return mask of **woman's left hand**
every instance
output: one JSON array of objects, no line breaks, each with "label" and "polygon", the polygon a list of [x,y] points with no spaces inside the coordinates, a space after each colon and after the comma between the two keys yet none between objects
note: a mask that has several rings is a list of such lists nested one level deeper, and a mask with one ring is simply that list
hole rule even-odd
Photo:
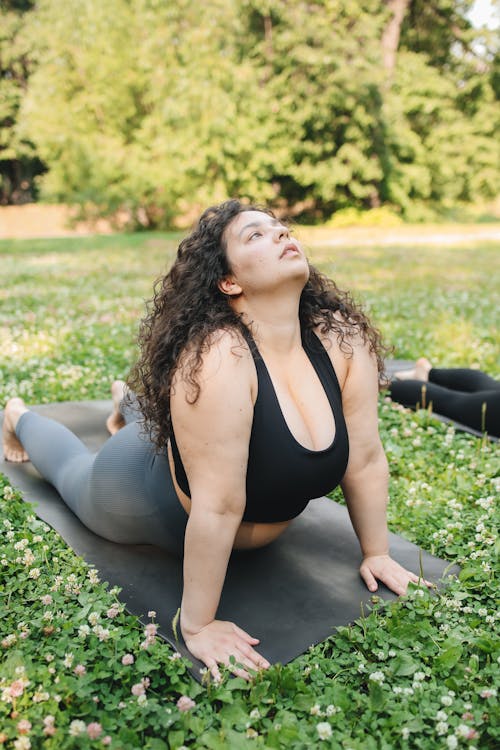
[{"label": "woman's left hand", "polygon": [[377,579],[395,593],[399,595],[406,595],[407,587],[409,582],[418,583],[420,581],[428,587],[432,586],[431,582],[421,579],[416,575],[402,567],[388,555],[381,555],[377,556],[368,556],[364,558],[360,568],[360,574],[370,592],[374,592],[378,589]]}]

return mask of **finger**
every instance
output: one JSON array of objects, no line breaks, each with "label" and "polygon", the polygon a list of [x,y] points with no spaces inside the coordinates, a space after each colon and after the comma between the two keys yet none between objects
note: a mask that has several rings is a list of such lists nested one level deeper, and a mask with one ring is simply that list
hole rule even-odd
[{"label": "finger", "polygon": [[405,595],[407,592],[408,581],[402,581],[394,576],[390,576],[386,579],[382,579],[385,585],[389,588],[395,593],[399,595]]},{"label": "finger", "polygon": [[[238,659],[237,654],[233,653],[223,660],[223,662],[227,667],[231,673],[248,681],[252,678],[250,675],[243,667],[244,659]],[[235,662],[231,662],[231,657],[234,657]]]},{"label": "finger", "polygon": [[206,665],[210,672],[213,678],[216,682],[220,682],[222,679],[217,663],[214,659],[208,658],[204,660]]},{"label": "finger", "polygon": [[364,567],[360,569],[360,573],[369,591],[373,592],[377,590],[378,586],[376,580],[368,568]]},{"label": "finger", "polygon": [[255,638],[235,624],[233,624],[234,631],[247,642],[250,643],[258,643],[260,642],[258,638]]},{"label": "finger", "polygon": [[246,658],[250,663],[248,665],[255,669],[267,668],[271,666],[269,662],[264,657],[249,646],[243,642],[239,644],[239,650]]}]

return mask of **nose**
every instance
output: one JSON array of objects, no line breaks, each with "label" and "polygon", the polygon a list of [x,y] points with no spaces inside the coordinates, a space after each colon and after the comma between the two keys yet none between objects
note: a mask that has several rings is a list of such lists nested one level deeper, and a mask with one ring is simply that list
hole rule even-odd
[{"label": "nose", "polygon": [[290,236],[289,228],[283,225],[279,225],[275,227],[274,233],[274,237],[275,241],[280,241],[284,239],[288,239]]}]

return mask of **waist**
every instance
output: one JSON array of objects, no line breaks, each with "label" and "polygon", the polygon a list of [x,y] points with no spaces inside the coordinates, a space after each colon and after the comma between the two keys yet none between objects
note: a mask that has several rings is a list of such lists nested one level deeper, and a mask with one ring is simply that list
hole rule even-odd
[{"label": "waist", "polygon": [[[247,549],[252,549],[265,546],[273,541],[277,538],[284,532],[291,522],[290,520],[287,521],[273,522],[264,522],[242,521],[235,537],[233,548],[242,550]],[[191,508],[191,499],[178,485],[175,473],[175,468],[171,448],[169,443],[168,450],[168,458],[172,480],[178,499],[188,516],[189,516]]]}]

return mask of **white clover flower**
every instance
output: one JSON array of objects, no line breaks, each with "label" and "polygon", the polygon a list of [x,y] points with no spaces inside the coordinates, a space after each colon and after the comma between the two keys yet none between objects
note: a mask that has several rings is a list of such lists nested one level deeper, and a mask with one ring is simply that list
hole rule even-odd
[{"label": "white clover flower", "polygon": [[73,720],[70,724],[69,728],[69,732],[70,736],[77,736],[86,732],[86,725],[84,721],[78,720]]},{"label": "white clover flower", "polygon": [[381,671],[375,671],[369,675],[369,680],[376,682],[380,684],[384,682],[385,680],[385,674]]},{"label": "white clover flower", "polygon": [[453,702],[453,700],[451,696],[449,695],[445,695],[441,697],[441,703],[446,706],[451,706]]},{"label": "white clover flower", "polygon": [[448,726],[447,722],[443,721],[436,723],[436,731],[438,735],[442,735],[446,734],[448,730]]},{"label": "white clover flower", "polygon": [[416,671],[413,677],[414,681],[424,681],[426,676],[424,672],[418,671]]},{"label": "white clover flower", "polygon": [[366,667],[364,663],[362,662],[358,664],[357,671],[361,673],[366,672]]},{"label": "white clover flower", "polygon": [[332,730],[331,726],[327,721],[318,723],[316,728],[320,739],[323,740],[329,739],[332,735]]},{"label": "white clover flower", "polygon": [[31,741],[28,737],[24,735],[15,740],[13,746],[15,750],[30,750],[31,746]]},{"label": "white clover flower", "polygon": [[28,576],[30,578],[31,578],[35,580],[39,578],[41,574],[40,569],[38,568],[33,568],[29,571]]},{"label": "white clover flower", "polygon": [[72,653],[66,653],[65,656],[63,663],[66,668],[70,668],[73,664],[74,656]]},{"label": "white clover flower", "polygon": [[446,744],[449,749],[450,750],[455,750],[455,747],[456,749],[458,745],[458,741],[455,735],[449,735],[446,739]]},{"label": "white clover flower", "polygon": [[16,641],[17,640],[17,636],[13,633],[12,633],[3,638],[1,642],[2,647],[7,648],[8,648],[13,645]]},{"label": "white clover flower", "polygon": [[403,727],[401,731],[402,737],[405,741],[406,740],[409,738],[410,733],[410,729],[407,727]]},{"label": "white clover flower", "polygon": [[257,736],[258,738],[258,732],[254,729],[252,727],[248,727],[246,730],[246,737],[250,739],[255,739]]},{"label": "white clover flower", "polygon": [[439,710],[436,714],[436,720],[441,721],[446,721],[448,717],[446,712],[442,710]]},{"label": "white clover flower", "polygon": [[31,549],[27,548],[24,553],[23,560],[24,565],[27,566],[31,565],[35,560],[36,559]]},{"label": "white clover flower", "polygon": [[37,690],[34,694],[32,698],[33,703],[38,703],[43,702],[49,700],[50,696],[48,692],[40,690]]},{"label": "white clover flower", "polygon": [[338,707],[335,706],[331,704],[330,704],[326,707],[325,712],[326,716],[330,716],[335,714],[339,711]]},{"label": "white clover flower", "polygon": [[388,656],[391,657],[395,657],[397,652],[393,649],[390,649],[388,653]]},{"label": "white clover flower", "polygon": [[88,617],[88,620],[91,626],[96,626],[100,618],[100,614],[96,612],[91,612]]},{"label": "white clover flower", "polygon": [[87,575],[89,579],[91,584],[96,584],[100,583],[100,579],[98,573],[99,572],[95,569],[93,568],[88,571]]},{"label": "white clover flower", "polygon": [[108,640],[110,638],[111,634],[110,630],[105,628],[100,625],[96,625],[93,629],[93,631],[98,638],[99,641],[104,642]]},{"label": "white clover flower", "polygon": [[78,637],[84,639],[90,634],[90,627],[86,624],[84,624],[79,627],[78,632]]},{"label": "white clover flower", "polygon": [[138,705],[142,706],[142,707],[146,705],[148,700],[146,694],[142,694],[137,697],[137,701]]},{"label": "white clover flower", "polygon": [[310,712],[311,715],[321,716],[322,714],[321,708],[319,704],[316,704],[311,707]]},{"label": "white clover flower", "polygon": [[258,708],[253,708],[249,715],[251,719],[259,719],[262,717]]}]

